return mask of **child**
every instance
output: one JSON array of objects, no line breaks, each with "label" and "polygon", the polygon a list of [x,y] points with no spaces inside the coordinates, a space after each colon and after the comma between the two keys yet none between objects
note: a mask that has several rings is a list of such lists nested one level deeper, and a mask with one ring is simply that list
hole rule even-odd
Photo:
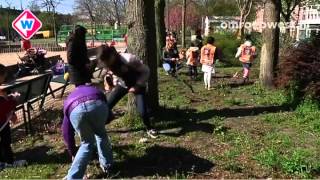
[{"label": "child", "polygon": [[[67,179],[81,179],[84,177],[87,165],[91,159],[93,152],[97,147],[101,170],[105,173],[109,173],[113,160],[111,146],[105,127],[105,124],[108,118],[109,112],[105,96],[103,92],[92,86],[86,85],[81,85],[76,88],[68,97],[64,104],[64,116],[62,130],[65,143],[68,149],[69,154],[72,156],[73,162],[68,172]],[[78,150],[75,145],[74,135],[76,131],[80,137],[81,144]]]},{"label": "child", "polygon": [[187,61],[186,52],[186,50],[184,49],[180,49],[179,56],[179,60],[177,61],[177,65],[176,66],[177,70],[179,70],[183,67],[183,63]]},{"label": "child", "polygon": [[248,81],[249,79],[250,69],[252,65],[252,63],[256,56],[256,47],[252,46],[252,42],[250,41],[246,41],[245,43],[241,45],[238,49],[238,51],[235,57],[238,58],[239,56],[239,60],[242,62],[243,68],[243,81],[244,83]]},{"label": "child", "polygon": [[198,73],[197,70],[197,66],[199,55],[199,48],[194,45],[194,43],[191,43],[191,47],[188,50],[186,54],[187,58],[187,63],[189,71],[189,75],[191,78],[192,79],[196,79]]},{"label": "child", "polygon": [[200,62],[202,65],[202,70],[204,73],[204,78],[205,88],[209,90],[211,89],[211,81],[212,73],[214,70],[214,66],[216,55],[216,49],[217,49],[214,45],[215,39],[212,37],[208,37],[207,41],[207,45],[203,46],[201,50],[201,57]]},{"label": "child", "polygon": [[[0,170],[1,170],[7,167],[15,167],[22,166],[26,165],[26,160],[14,161],[13,152],[11,146],[11,137],[10,120],[12,123],[16,123],[17,119],[17,118],[14,111],[15,111],[16,101],[20,94],[16,93],[8,95],[0,89],[0,110],[1,108],[0,115]],[[6,68],[4,65],[0,64],[0,85],[3,84],[6,76]]]},{"label": "child", "polygon": [[118,53],[114,47],[101,46],[98,51],[98,58],[100,62],[104,67],[109,69],[113,74],[119,78],[118,82],[113,89],[108,95],[107,99],[109,108],[112,109],[126,94],[131,93],[135,94],[137,108],[140,115],[142,119],[147,131],[147,135],[153,138],[157,138],[157,131],[152,127],[149,116],[147,110],[145,95],[146,95],[147,82],[149,77],[150,72],[149,68],[140,61],[135,55],[128,53]]}]

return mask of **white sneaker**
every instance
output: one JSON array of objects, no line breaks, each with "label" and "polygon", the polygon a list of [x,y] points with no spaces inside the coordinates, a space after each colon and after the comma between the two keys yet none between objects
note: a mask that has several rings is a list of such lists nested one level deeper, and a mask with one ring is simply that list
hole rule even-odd
[{"label": "white sneaker", "polygon": [[149,129],[151,130],[147,130],[147,135],[152,138],[154,139],[158,138],[158,132],[154,129]]}]

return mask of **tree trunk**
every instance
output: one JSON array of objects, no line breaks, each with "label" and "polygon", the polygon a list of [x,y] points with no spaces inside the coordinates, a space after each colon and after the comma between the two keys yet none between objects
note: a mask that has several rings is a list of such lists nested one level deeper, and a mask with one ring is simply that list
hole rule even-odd
[{"label": "tree trunk", "polygon": [[55,14],[56,14],[55,8],[53,8],[53,30],[55,38],[55,45],[58,46],[58,40],[57,33],[56,22],[56,18]]},{"label": "tree trunk", "polygon": [[166,4],[165,5],[165,0],[155,0],[155,8],[156,12],[155,14],[156,28],[157,46],[157,60],[159,67],[160,67],[162,63],[161,58],[162,60],[162,49],[164,48],[165,44],[166,33],[164,16],[165,12],[165,8]]},{"label": "tree trunk", "polygon": [[186,46],[185,37],[186,39],[186,31],[185,33],[186,27],[186,0],[183,0],[182,11],[182,47],[185,48]]},{"label": "tree trunk", "polygon": [[276,66],[277,66],[279,55],[279,27],[268,27],[268,23],[280,22],[280,0],[267,0],[265,4],[265,9],[264,20],[267,24],[267,26],[263,31],[262,36],[263,34],[263,41],[261,53],[260,72],[260,79],[261,85],[267,88],[269,88],[273,87],[274,71]]},{"label": "tree trunk", "polygon": [[[127,14],[128,34],[128,52],[137,55],[150,69],[150,75],[148,83],[147,99],[147,103],[148,107],[154,110],[159,106],[158,82],[157,63],[157,58],[156,34],[155,21],[154,0],[129,0],[127,8]],[[135,110],[135,107],[128,107],[128,111]]]}]

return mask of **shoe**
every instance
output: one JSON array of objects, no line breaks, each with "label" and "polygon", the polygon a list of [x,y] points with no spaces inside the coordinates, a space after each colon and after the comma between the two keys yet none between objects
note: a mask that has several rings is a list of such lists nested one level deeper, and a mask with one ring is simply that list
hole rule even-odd
[{"label": "shoe", "polygon": [[109,175],[110,173],[111,166],[109,163],[106,167],[100,164],[100,167],[104,174],[105,172],[105,175]]},{"label": "shoe", "polygon": [[28,165],[26,164],[28,164],[26,160],[19,160],[15,161],[11,164],[7,164],[6,162],[5,167],[9,168],[24,167]]},{"label": "shoe", "polygon": [[0,162],[0,170],[1,172],[4,168],[5,170],[6,165],[5,167],[6,164],[2,162]]},{"label": "shoe", "polygon": [[147,130],[147,135],[152,138],[155,139],[158,137],[158,132],[154,129],[149,129],[151,130]]}]

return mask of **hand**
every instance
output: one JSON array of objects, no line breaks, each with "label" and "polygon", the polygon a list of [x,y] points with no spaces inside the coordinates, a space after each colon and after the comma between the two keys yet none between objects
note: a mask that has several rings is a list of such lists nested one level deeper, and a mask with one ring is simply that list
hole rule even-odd
[{"label": "hand", "polygon": [[133,87],[129,89],[129,93],[135,93],[136,91],[137,90]]},{"label": "hand", "polygon": [[8,95],[9,96],[15,99],[15,100],[19,100],[17,99],[22,95],[20,93],[16,92],[13,93]]},{"label": "hand", "polygon": [[15,113],[14,112],[11,118],[11,122],[14,124],[16,124],[18,121],[18,119]]},{"label": "hand", "polygon": [[75,157],[76,156],[72,156],[72,163],[74,161]]}]

